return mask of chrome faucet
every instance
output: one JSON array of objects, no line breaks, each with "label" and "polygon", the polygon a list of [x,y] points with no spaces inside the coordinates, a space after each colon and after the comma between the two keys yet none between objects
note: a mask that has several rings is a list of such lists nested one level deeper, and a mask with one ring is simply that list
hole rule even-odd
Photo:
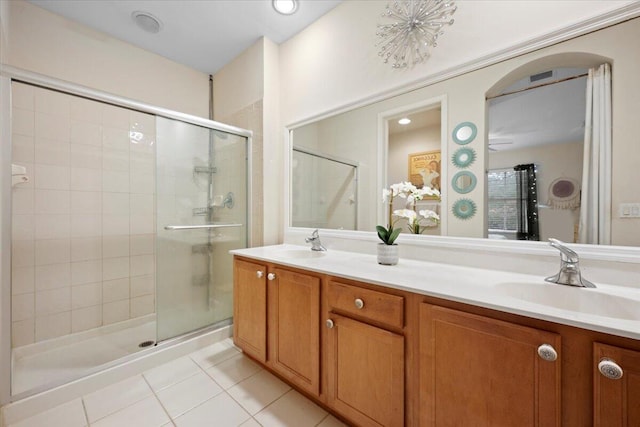
[{"label": "chrome faucet", "polygon": [[311,243],[312,245],[311,250],[314,251],[326,251],[326,249],[321,243],[319,235],[318,229],[314,230],[314,231],[310,237],[305,238],[305,242],[307,243]]},{"label": "chrome faucet", "polygon": [[549,241],[551,246],[559,250],[560,251],[561,263],[559,272],[556,275],[545,278],[545,281],[558,284],[590,288],[595,288],[596,286],[591,282],[583,278],[582,278],[579,266],[579,257],[577,253],[564,245],[564,243],[556,239],[550,238]]}]

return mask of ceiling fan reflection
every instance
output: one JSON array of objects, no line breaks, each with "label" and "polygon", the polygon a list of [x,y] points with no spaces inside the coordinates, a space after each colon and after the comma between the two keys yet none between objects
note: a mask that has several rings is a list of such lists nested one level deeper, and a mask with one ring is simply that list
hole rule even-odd
[{"label": "ceiling fan reflection", "polygon": [[493,148],[493,146],[500,145],[509,145],[513,144],[513,141],[508,141],[510,142],[489,142],[488,147],[489,151],[498,151],[498,149],[497,148]]}]

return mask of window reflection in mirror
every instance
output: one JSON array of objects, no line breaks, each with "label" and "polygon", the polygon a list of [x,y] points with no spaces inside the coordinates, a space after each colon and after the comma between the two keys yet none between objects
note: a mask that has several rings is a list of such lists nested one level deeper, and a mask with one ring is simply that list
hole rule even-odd
[{"label": "window reflection in mirror", "polygon": [[488,101],[489,132],[488,137],[488,238],[518,240],[518,227],[522,228],[524,219],[518,213],[518,191],[514,166],[524,163],[535,163],[538,199],[539,239],[545,241],[552,236],[566,242],[578,242],[579,205],[552,208],[549,203],[549,187],[558,177],[570,178],[580,185],[582,179],[585,109],[586,68],[559,68],[529,76],[505,88],[501,94]]}]

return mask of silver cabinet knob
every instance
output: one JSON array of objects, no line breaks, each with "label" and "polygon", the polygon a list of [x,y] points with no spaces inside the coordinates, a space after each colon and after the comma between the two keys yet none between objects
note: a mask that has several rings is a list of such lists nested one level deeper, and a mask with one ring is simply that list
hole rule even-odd
[{"label": "silver cabinet knob", "polygon": [[362,309],[364,306],[364,301],[362,299],[358,298],[354,300],[354,303],[356,308],[358,309]]},{"label": "silver cabinet knob", "polygon": [[538,347],[537,352],[540,357],[544,360],[549,361],[554,361],[557,359],[558,355],[556,351],[552,345],[548,344],[543,344]]},{"label": "silver cabinet knob", "polygon": [[623,369],[614,361],[610,359],[603,358],[598,364],[598,369],[603,376],[610,379],[617,380],[623,378]]},{"label": "silver cabinet knob", "polygon": [[334,327],[334,323],[331,319],[327,319],[325,323],[327,328],[332,329]]},{"label": "silver cabinet knob", "polygon": [[272,281],[275,280],[276,276],[275,273],[269,273],[267,276],[268,280]]},{"label": "silver cabinet knob", "polygon": [[262,271],[257,271],[256,274],[257,278],[262,278],[264,276],[264,272]]}]

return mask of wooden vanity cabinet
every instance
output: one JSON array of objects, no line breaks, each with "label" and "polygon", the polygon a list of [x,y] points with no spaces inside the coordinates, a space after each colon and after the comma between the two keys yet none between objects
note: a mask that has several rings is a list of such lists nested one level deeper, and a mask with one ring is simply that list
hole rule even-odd
[{"label": "wooden vanity cabinet", "polygon": [[320,278],[278,267],[274,267],[271,271],[276,276],[272,280],[268,280],[268,346],[269,350],[268,364],[285,378],[313,395],[320,395]]},{"label": "wooden vanity cabinet", "polygon": [[267,359],[267,265],[238,259],[234,260],[234,307],[233,314],[234,320],[233,327],[234,343],[246,353],[255,359],[264,363]]},{"label": "wooden vanity cabinet", "polygon": [[[354,426],[420,426],[437,427],[460,426],[498,427],[528,426],[549,427],[640,427],[640,341],[518,315],[276,265],[236,256],[234,263],[234,341],[243,351],[301,391]],[[603,375],[598,366],[602,360],[615,362],[622,371],[622,378],[612,379]],[[618,369],[607,362],[613,373]]]},{"label": "wooden vanity cabinet", "polygon": [[366,427],[371,426],[403,426],[405,422],[405,339],[402,329],[404,325],[404,297],[330,280],[327,288],[328,312],[326,340],[327,405],[358,426]]},{"label": "wooden vanity cabinet", "polygon": [[530,426],[548,427],[561,425],[561,337],[557,334],[422,302],[420,306],[420,425],[432,427],[463,426],[484,426],[488,427],[509,426],[525,427]]},{"label": "wooden vanity cabinet", "polygon": [[[594,427],[625,427],[640,426],[640,351],[634,351],[627,349],[595,342],[593,349],[594,406]],[[599,365],[602,360],[615,364],[607,369],[606,365],[600,372]],[[616,374],[621,374],[621,378],[616,378]]]},{"label": "wooden vanity cabinet", "polygon": [[234,343],[245,352],[305,391],[316,396],[320,394],[320,281],[318,277],[266,263],[255,263],[235,257],[234,266]]}]

